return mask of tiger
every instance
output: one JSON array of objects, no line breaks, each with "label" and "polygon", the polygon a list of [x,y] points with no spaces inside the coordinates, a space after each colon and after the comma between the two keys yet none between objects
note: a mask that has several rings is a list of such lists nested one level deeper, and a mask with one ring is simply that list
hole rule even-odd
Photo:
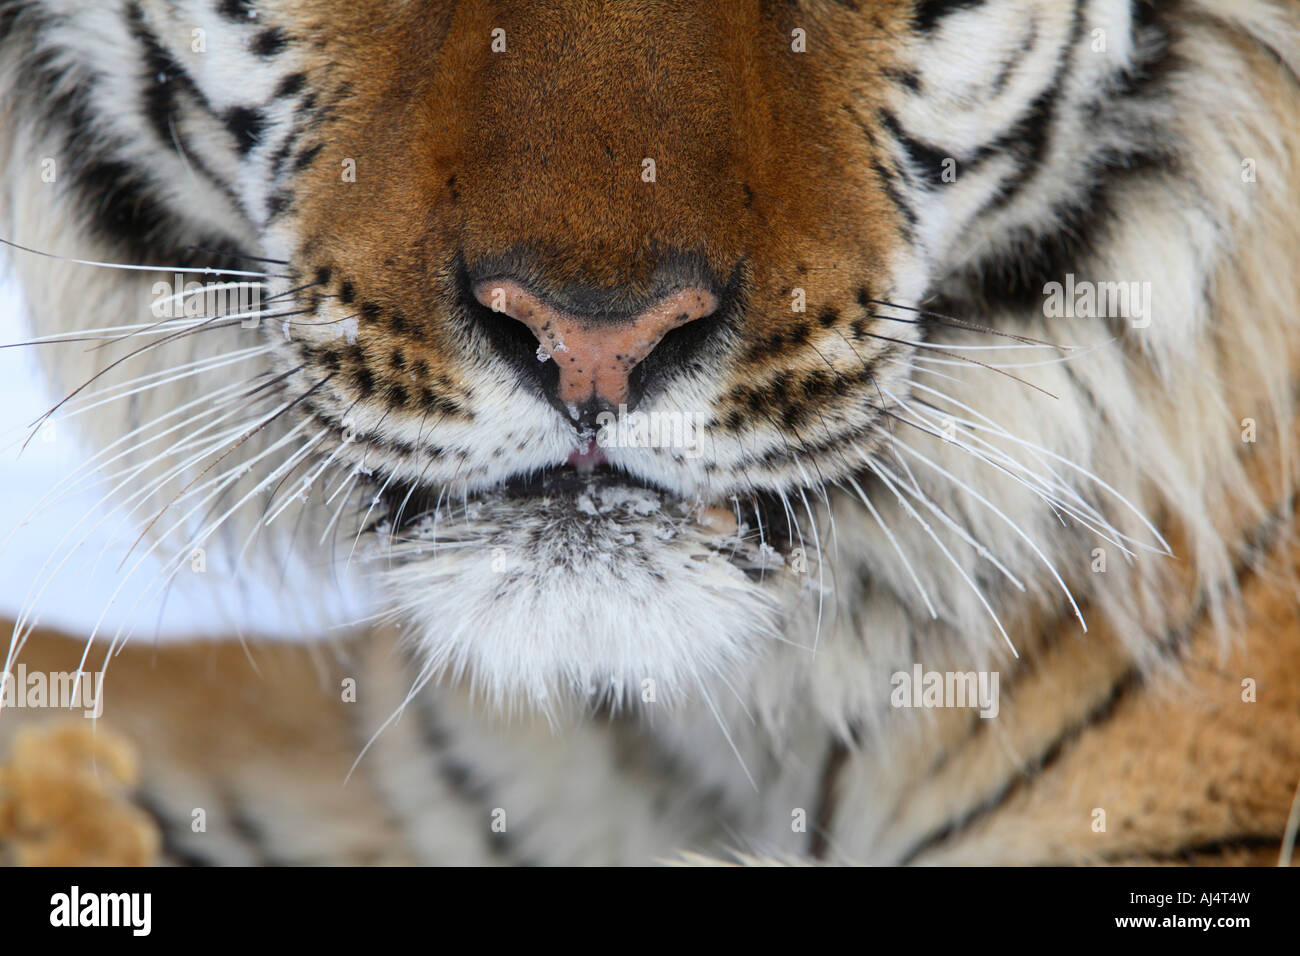
[{"label": "tiger", "polygon": [[194,554],[265,582],[288,560],[309,570],[282,598],[318,608],[351,579],[369,595],[363,620],[304,625],[288,642],[249,632],[153,645],[134,629],[57,634],[30,605],[15,616],[5,669],[102,677],[103,713],[92,723],[48,707],[0,714],[0,842],[10,863],[575,865],[1056,865],[1289,863],[1300,813],[1300,626],[1295,517],[1300,351],[1300,8],[1286,0],[474,0],[0,0],[0,231],[33,322],[30,350],[62,400],[49,411],[88,441],[86,480],[133,522],[131,556],[155,554],[165,582],[189,575]]}]

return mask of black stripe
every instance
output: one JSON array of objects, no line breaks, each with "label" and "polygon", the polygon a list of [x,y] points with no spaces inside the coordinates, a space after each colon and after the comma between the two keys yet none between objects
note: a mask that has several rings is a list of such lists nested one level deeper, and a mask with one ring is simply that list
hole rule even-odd
[{"label": "black stripe", "polygon": [[886,196],[898,211],[904,222],[903,236],[911,245],[918,220],[917,215],[903,195],[894,176],[873,156],[870,162],[873,170],[877,176]]},{"label": "black stripe", "polygon": [[134,803],[152,818],[158,827],[162,838],[162,855],[175,865],[195,867],[208,867],[220,865],[221,861],[200,853],[194,845],[193,833],[188,823],[178,822],[167,813],[161,797],[146,789],[142,788],[134,794]]},{"label": "black stripe", "polygon": [[990,149],[1003,154],[1010,153],[1018,158],[1017,172],[1008,180],[1002,183],[996,197],[981,210],[980,214],[1005,208],[1043,168],[1048,149],[1065,78],[1068,73],[1073,54],[1082,38],[1085,24],[1082,0],[1075,0],[1073,19],[1070,37],[1059,51],[1057,64],[1051,82],[1010,129],[991,145]]},{"label": "black stripe", "polygon": [[254,4],[253,0],[221,0],[217,5],[218,11],[225,17],[234,22],[245,24],[256,22]]},{"label": "black stripe", "polygon": [[[981,213],[1004,207],[1040,170],[1047,152],[1053,121],[1072,53],[1082,36],[1084,21],[1080,0],[1076,0],[1071,35],[1059,51],[1057,64],[1050,82],[1004,132],[994,140],[967,152],[949,151],[925,141],[908,131],[891,111],[883,108],[880,113],[881,122],[907,154],[910,164],[920,176],[923,183],[931,187],[942,186],[943,161],[950,158],[958,161],[962,173],[974,171],[992,156],[1009,156],[1017,160],[1016,171],[1000,188]],[[1006,66],[995,82],[995,91],[1007,80]],[[1038,31],[1031,25],[1028,41],[1030,48],[1038,38]]]},{"label": "black stripe", "polygon": [[849,748],[837,738],[832,741],[825,758],[818,788],[818,803],[810,829],[809,853],[813,859],[824,860],[830,848],[830,838],[839,801],[839,782],[849,756]]},{"label": "black stripe", "polygon": [[295,159],[293,168],[295,172],[299,172],[305,169],[313,163],[325,146],[322,142],[306,147],[299,153]]},{"label": "black stripe", "polygon": [[984,0],[920,0],[913,15],[913,23],[916,29],[923,33],[933,33],[942,20],[958,11],[972,9],[983,5]]},{"label": "black stripe", "polygon": [[1248,833],[1219,838],[1199,844],[1181,847],[1175,850],[1150,852],[1137,851],[1127,854],[1106,855],[1103,860],[1108,864],[1123,863],[1137,865],[1150,865],[1176,863],[1189,864],[1195,862],[1203,864],[1209,862],[1197,857],[1214,856],[1224,856],[1235,851],[1248,851],[1262,849],[1273,849],[1280,857],[1284,833],[1280,830],[1271,834]]},{"label": "black stripe", "polygon": [[1038,23],[1035,19],[1030,22],[1025,36],[1017,47],[1000,66],[999,72],[990,87],[995,97],[1004,91],[1018,63],[1032,53],[1039,37]]},{"label": "black stripe", "polygon": [[272,155],[269,164],[269,178],[271,182],[277,182],[289,155],[293,150],[296,144],[296,133],[291,131]]},{"label": "black stripe", "polygon": [[915,172],[922,182],[931,187],[944,185],[941,179],[944,159],[957,159],[951,152],[943,150],[908,133],[893,112],[887,109],[882,109],[879,114],[881,123],[896,142],[900,145],[907,155],[909,172]]},{"label": "black stripe", "polygon": [[[195,262],[194,255],[185,249],[190,245],[234,251],[230,238],[208,232],[185,232],[182,223],[157,195],[147,172],[114,157],[113,152],[122,145],[112,131],[99,127],[91,102],[92,77],[81,77],[68,69],[55,52],[42,44],[40,35],[58,22],[42,13],[38,6],[18,0],[4,0],[0,15],[5,56],[21,58],[22,86],[5,92],[21,99],[13,108],[33,122],[39,132],[61,138],[59,179],[70,184],[84,217],[79,224],[100,239],[114,244],[131,259],[164,258],[185,266]],[[204,263],[216,267],[236,267],[235,259],[215,261],[207,256]]]},{"label": "black stripe", "polygon": [[[1076,0],[1071,35],[1058,52],[1058,60],[1050,82],[1002,134],[992,141],[959,155],[924,141],[907,131],[890,110],[881,110],[881,122],[907,153],[910,161],[928,186],[942,186],[943,160],[951,158],[959,161],[961,173],[973,172],[992,156],[1009,156],[1016,160],[1016,171],[1004,182],[978,215],[1001,208],[1008,204],[1042,168],[1048,149],[1053,122],[1072,53],[1082,36],[1083,22],[1081,0]],[[1037,31],[1031,31],[1031,40],[1037,40]]]},{"label": "black stripe", "polygon": [[[1040,310],[1045,283],[1061,280],[1067,272],[1088,273],[1090,261],[1107,243],[1122,215],[1112,197],[1131,178],[1176,170],[1178,145],[1167,136],[1151,129],[1124,151],[1110,149],[1091,158],[1092,181],[1081,195],[1058,203],[1035,222],[1005,231],[996,251],[951,277],[954,292],[928,301],[934,309],[968,315],[971,311]],[[1161,96],[1175,64],[1169,48],[1169,31],[1152,17],[1134,22],[1134,46],[1144,52],[1142,58],[1116,77],[1114,87],[1080,109],[1096,123],[1109,122],[1109,113],[1122,112],[1125,100],[1141,101]],[[999,195],[981,211],[981,215],[1005,205],[1030,177],[1036,167],[1026,167],[1017,180],[1005,185]]]},{"label": "black stripe", "polygon": [[141,46],[145,65],[139,77],[142,110],[160,143],[206,179],[237,209],[247,215],[247,211],[233,185],[221,178],[204,161],[200,152],[188,148],[180,124],[177,97],[182,94],[188,95],[207,115],[231,132],[241,156],[256,143],[248,138],[253,135],[260,137],[261,127],[240,129],[239,121],[248,117],[236,115],[232,126],[231,114],[237,114],[238,110],[232,110],[225,116],[219,116],[191,76],[163,47],[159,38],[147,24],[141,5],[133,0],[126,7],[132,35]]},{"label": "black stripe", "polygon": [[[437,772],[450,791],[472,808],[476,815],[481,815],[482,827],[480,833],[484,847],[492,855],[516,865],[535,865],[530,861],[520,856],[516,846],[515,837],[508,832],[493,832],[490,828],[490,814],[492,809],[501,805],[486,782],[474,769],[451,752],[451,743],[437,716],[432,693],[427,690],[415,696],[414,703],[422,736],[432,756]],[[513,825],[507,816],[507,828],[517,825],[517,816]]]},{"label": "black stripe", "polygon": [[1059,280],[1068,272],[1087,273],[1089,260],[1108,242],[1118,220],[1110,195],[1115,184],[1098,179],[1077,199],[1051,207],[1042,218],[1052,227],[1041,232],[1034,223],[1008,229],[999,239],[998,249],[950,278],[952,292],[932,294],[924,302],[926,308],[975,320],[982,314],[1008,310],[1041,316],[1044,285]]},{"label": "black stripe", "polygon": [[1129,668],[1112,683],[1106,699],[1086,714],[1082,722],[1070,726],[1053,738],[1037,755],[1027,762],[1029,769],[1013,773],[1000,790],[990,797],[916,841],[897,861],[898,865],[909,865],[919,856],[969,829],[976,821],[987,817],[1008,803],[1012,796],[1052,767],[1068,746],[1090,729],[1107,720],[1115,713],[1119,703],[1144,681],[1135,665]]},{"label": "black stripe", "polygon": [[912,70],[889,67],[883,67],[880,75],[889,82],[898,84],[906,87],[914,92],[919,92],[921,87],[921,80],[918,74]]},{"label": "black stripe", "polygon": [[176,149],[172,139],[172,131],[175,127],[174,118],[177,112],[174,95],[181,86],[192,86],[186,73],[162,46],[159,39],[147,25],[140,4],[134,0],[127,7],[127,16],[132,36],[141,45],[143,65],[138,76],[143,112],[158,139],[170,149]]},{"label": "black stripe", "polygon": [[302,861],[292,861],[281,859],[271,849],[265,828],[253,815],[250,808],[240,799],[231,792],[223,788],[218,793],[224,803],[224,807],[230,830],[252,850],[257,866],[283,866]]},{"label": "black stripe", "polygon": [[[1132,665],[1111,682],[1108,697],[1087,713],[1082,722],[1066,728],[1041,749],[1036,757],[1027,762],[1032,769],[1014,773],[996,794],[917,840],[898,860],[898,865],[907,865],[924,853],[970,829],[973,824],[1001,808],[1021,789],[1031,784],[1054,764],[1068,747],[1087,731],[1110,719],[1125,699],[1146,685],[1145,676],[1137,665]],[[1300,504],[1300,493],[1282,503],[1243,539],[1255,545],[1234,564],[1233,575],[1239,588],[1243,578],[1251,576],[1259,565],[1259,553],[1276,547]],[[1185,653],[1199,626],[1204,623],[1209,605],[1207,593],[1202,591],[1183,622],[1167,631],[1158,649],[1172,657]],[[1225,845],[1244,838],[1224,838]],[[1253,834],[1248,839],[1267,839]],[[1209,848],[1213,843],[1200,845]]]},{"label": "black stripe", "polygon": [[[917,217],[916,213],[903,195],[898,183],[899,176],[889,171],[876,155],[872,155],[870,164],[878,179],[880,186],[903,219],[903,237],[909,244],[913,244]],[[872,148],[878,152],[880,146],[875,132],[850,103],[846,103],[841,107],[850,117]]]}]

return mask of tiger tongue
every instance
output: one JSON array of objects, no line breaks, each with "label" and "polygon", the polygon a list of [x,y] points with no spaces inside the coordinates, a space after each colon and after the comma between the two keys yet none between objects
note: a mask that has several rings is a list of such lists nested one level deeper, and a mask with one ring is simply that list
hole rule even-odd
[{"label": "tiger tongue", "polygon": [[592,473],[596,468],[607,464],[607,460],[602,450],[593,441],[589,441],[586,446],[571,453],[567,461],[568,465],[574,467],[580,474],[585,475]]}]

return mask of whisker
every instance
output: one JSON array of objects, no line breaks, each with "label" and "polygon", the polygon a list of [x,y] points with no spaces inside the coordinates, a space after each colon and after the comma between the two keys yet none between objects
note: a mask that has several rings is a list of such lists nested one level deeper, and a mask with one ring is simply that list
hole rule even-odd
[{"label": "whisker", "polygon": [[206,248],[195,245],[190,245],[185,247],[183,251],[195,251],[203,253],[253,261],[265,262],[278,265],[289,265],[289,261],[265,257],[254,256],[230,252],[226,250],[218,250]]},{"label": "whisker", "polygon": [[[930,323],[1003,337],[1028,344],[1069,350],[1072,346],[1061,346],[1030,337],[998,329],[930,310],[912,306],[906,306],[879,299],[865,298],[864,302],[923,315]],[[884,316],[872,311],[874,317],[897,322],[908,322],[909,320],[888,316]]]},{"label": "whisker", "polygon": [[263,272],[216,269],[212,267],[177,267],[112,263],[68,257],[50,253],[24,246],[0,237],[0,244],[25,252],[73,264],[129,271],[158,272],[166,272],[183,274],[222,275],[269,278],[287,278],[287,276]]},{"label": "whisker", "polygon": [[[323,544],[348,503],[348,496],[346,493],[325,526],[317,543],[319,545]],[[360,475],[359,471],[353,469],[348,476],[339,486],[325,503],[327,504],[342,491],[349,489],[353,486]]]},{"label": "whisker", "polygon": [[822,624],[825,589],[824,580],[825,562],[822,552],[817,524],[803,488],[799,488],[799,493],[810,521],[814,542],[818,556],[818,608],[816,630],[814,640],[814,653],[819,645],[819,641]]},{"label": "whisker", "polygon": [[[45,561],[29,591],[15,625],[19,649],[36,624],[36,620],[33,616],[42,596],[62,568],[80,549],[93,533],[135,498],[141,501],[127,512],[128,517],[147,500],[157,483],[138,490],[101,516],[76,545],[69,549],[51,571],[49,566],[65,543],[85,521],[95,514],[96,509],[91,509],[65,533]],[[231,430],[210,447],[219,448],[244,429],[243,426]],[[132,479],[129,474],[116,488],[110,490],[101,501],[100,506],[113,499],[119,489]],[[191,461],[197,461],[211,453],[205,449]],[[137,473],[149,467],[152,462],[146,462],[136,469]],[[183,463],[175,469],[176,473],[183,471],[190,463]],[[164,474],[163,483],[168,478]]]},{"label": "whisker", "polygon": [[[330,373],[305,392],[259,423],[248,431],[218,458],[204,469],[187,485],[178,493],[178,497],[205,474],[240,447],[249,439],[260,432],[268,425],[282,415],[307,399],[330,380],[335,373]],[[136,540],[137,544],[148,532],[170,505],[170,502],[146,525]],[[128,553],[134,549],[134,544]]]},{"label": "whisker", "polygon": [[1087,626],[1081,611],[1072,593],[1050,560],[1028,534],[983,495],[976,491],[949,471],[936,463],[901,439],[898,444],[904,451],[930,467],[980,502],[1021,537],[1040,559],[1064,592],[1084,631],[1087,632]]},{"label": "whisker", "polygon": [[[146,551],[140,555],[130,570],[121,580],[110,596],[87,640],[78,668],[78,673],[80,674],[91,648],[108,612],[115,603],[122,590],[133,577],[135,573],[147,558],[161,546],[168,535],[171,531],[181,527],[201,508],[210,500],[210,496],[202,501],[180,518],[167,533],[160,535]],[[278,442],[256,457],[259,459],[274,451],[311,420],[305,419]],[[267,483],[273,479],[279,469],[260,484],[249,495],[257,492]],[[134,543],[131,548],[132,552],[136,546]],[[231,480],[237,479],[238,473]],[[131,556],[129,551],[127,557]],[[118,569],[120,572],[121,564]]]},{"label": "whisker", "polygon": [[[1133,515],[1148,529],[1163,548],[1163,552],[1156,551],[1172,557],[1173,553],[1165,539],[1138,507],[1111,485],[1099,476],[1070,459],[1047,448],[1028,441],[1002,429],[992,419],[968,405],[941,392],[920,384],[919,387],[956,406],[987,423],[994,432],[1007,440],[1044,455],[1071,469],[1107,491],[1128,508]],[[920,383],[913,383],[915,388]]]},{"label": "whisker", "polygon": [[[114,462],[175,431],[190,428],[203,418],[247,397],[248,393],[225,399],[224,393],[235,393],[245,388],[247,382],[237,382],[219,389],[211,395],[201,397],[169,411],[138,427],[105,447],[46,492],[20,522],[21,526],[66,495],[76,490],[82,483],[93,478]],[[124,442],[130,441],[144,431],[172,417],[185,414],[196,406],[202,406],[200,411],[156,435],[136,442],[111,457],[95,463]],[[233,415],[244,411],[242,407],[219,417],[216,421],[200,427],[191,437],[201,436],[203,432]],[[139,473],[154,464],[155,458],[126,470],[129,476]],[[0,547],[12,536],[12,530]],[[110,482],[117,476],[109,476]]]},{"label": "whisker", "polygon": [[[193,330],[185,330],[173,333],[160,340],[144,345],[117,359],[93,375],[85,382],[67,395],[50,409],[32,423],[31,427],[36,428],[78,394],[82,392],[94,382],[114,368],[133,357],[149,349],[154,348],[188,334],[192,334]],[[213,318],[201,323],[200,328],[217,320]]]},{"label": "whisker", "polygon": [[[202,359],[157,372],[149,373],[94,393],[90,397],[99,399],[87,405],[78,405],[64,413],[63,421],[115,401],[197,375],[242,362],[251,357],[272,353],[275,348],[263,345]],[[126,389],[118,394],[110,394],[120,389]]]},{"label": "whisker", "polygon": [[707,690],[701,687],[700,693],[723,734],[726,741],[739,763],[745,776],[756,793],[759,789],[727,727],[716,704]]},{"label": "whisker", "polygon": [[[306,367],[301,365],[267,378],[268,373],[262,372],[244,381],[221,387],[209,395],[202,396],[164,413],[141,425],[107,445],[89,459],[68,478],[75,477],[77,473],[90,469],[88,474],[93,475],[105,466],[150,444],[186,425],[197,421],[209,413],[219,411],[237,402],[260,401],[259,394],[277,388],[285,380]],[[112,457],[95,466],[96,461],[116,448],[175,415],[189,410],[198,405],[203,409],[195,416],[150,437],[143,437]],[[224,397],[226,392],[241,392],[240,394]],[[220,421],[230,418],[232,413],[221,416]],[[252,385],[259,378],[266,378],[262,383]],[[202,428],[213,427],[215,422]],[[176,447],[185,447],[183,442]]]},{"label": "whisker", "polygon": [[1018,382],[1054,399],[1059,399],[1057,395],[1037,385],[1011,373],[988,364],[977,359],[963,356],[944,347],[925,342],[915,342],[869,332],[862,333],[869,337],[907,346],[932,350],[965,363],[975,365],[989,370]]},{"label": "whisker", "polygon": [[[169,572],[166,566],[155,574],[141,595],[133,604],[126,616],[127,621],[132,619],[134,611],[158,585],[159,578],[165,574],[164,582],[171,580],[183,565],[185,557],[202,544],[236,511],[280,476],[280,472],[294,466],[301,457],[309,452],[314,443],[328,433],[328,429],[322,429],[318,434],[272,471],[241,499],[218,518],[211,522],[178,551],[177,555],[169,564],[175,565]],[[121,589],[146,559],[159,547],[172,531],[182,528],[195,513],[215,497],[224,487],[202,501],[183,516],[146,551],[142,554],[115,591],[91,636],[92,641],[102,623],[104,615],[114,602]],[[279,441],[254,458],[250,464],[275,451],[311,421],[304,418]],[[227,473],[228,480],[227,487],[238,479],[243,469],[236,468]],[[110,643],[109,654],[116,648],[122,631],[121,626]]]},{"label": "whisker", "polygon": [[[1027,487],[1046,502],[1064,526],[1066,522],[1059,509],[1064,509],[1078,520],[1085,520],[1060,498],[1061,493],[1068,495],[1076,501],[1079,507],[1093,514],[1098,521],[1110,528],[1109,523],[1071,487],[1064,483],[1045,463],[1046,474],[1053,480],[1049,483],[1043,474],[1033,471],[998,447],[973,433],[970,437],[986,448],[986,452],[979,452],[956,441],[956,436],[950,436],[944,429],[941,433],[939,423],[933,423],[934,430],[903,419],[898,419],[926,433],[950,443],[955,443],[969,453],[1002,471],[1006,471],[1008,476]],[[946,412],[918,399],[917,404],[930,409],[943,420],[955,424],[960,423],[970,428],[970,423],[964,419]],[[1034,485],[1028,485],[1025,480],[1010,472],[1022,472]],[[897,462],[911,474],[910,467],[900,458]],[[991,455],[1007,467],[1003,468],[985,455]],[[912,384],[914,389],[918,387],[930,390],[913,379]],[[1129,554],[1128,548],[1120,548]],[[915,369],[919,371],[931,371],[924,369]]]},{"label": "whisker", "polygon": [[[1093,346],[1079,349],[1073,354],[1040,361],[1006,363],[989,363],[989,367],[997,369],[1042,367],[1063,364],[1076,361],[1085,357],[1090,353],[1114,344],[1118,339],[1112,338]],[[964,360],[948,360],[919,355],[913,357],[913,361],[942,365],[960,366],[968,363]],[[1004,350],[1026,348],[1039,348],[1035,346],[959,346],[962,351],[987,350]]]},{"label": "whisker", "polygon": [[[317,469],[303,478],[303,489],[310,488],[315,481],[345,448],[340,443]],[[268,526],[298,496],[288,496],[286,502],[273,513],[266,517],[263,523]]]},{"label": "whisker", "polygon": [[946,558],[972,591],[990,616],[1015,657],[1020,657],[1015,647],[997,615],[982,592],[923,517],[918,513],[898,490],[886,475],[882,464],[863,454],[862,458],[867,467],[881,479],[890,490],[894,491],[897,500],[907,513],[920,523],[923,529],[939,548]]},{"label": "whisker", "polygon": [[[982,453],[959,442],[955,442],[960,447],[1001,471],[1042,499],[1064,524],[1062,511],[1119,549],[1128,558],[1136,554],[1122,542],[1128,541],[1136,547],[1160,554],[1158,549],[1145,544],[1120,531],[1091,504],[1081,497],[1077,491],[1048,468],[1045,475],[1033,471],[974,432],[987,430],[977,424],[948,414],[924,402],[918,402],[919,405],[962,425],[972,432],[969,437],[985,448]],[[1023,473],[1023,478],[1013,472]]]},{"label": "whisker", "polygon": [[1015,587],[1022,592],[1026,592],[1026,587],[1019,577],[1009,570],[987,546],[977,541],[969,531],[963,528],[942,508],[927,495],[915,478],[909,473],[910,485],[899,480],[899,485],[904,488],[932,514],[954,533],[981,558],[988,561]]},{"label": "whisker", "polygon": [[893,532],[883,520],[874,504],[867,495],[855,477],[848,475],[845,480],[849,482],[884,533],[899,557],[926,605],[932,619],[937,620],[939,615],[909,558],[903,550]]}]

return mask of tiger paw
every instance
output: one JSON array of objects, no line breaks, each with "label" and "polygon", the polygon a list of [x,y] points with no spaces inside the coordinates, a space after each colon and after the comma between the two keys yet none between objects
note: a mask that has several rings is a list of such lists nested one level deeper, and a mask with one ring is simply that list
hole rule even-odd
[{"label": "tiger paw", "polygon": [[122,737],[101,727],[77,722],[44,727],[29,727],[17,732],[6,760],[0,763],[0,861],[13,866],[141,866],[156,862],[162,838],[153,819],[131,802],[131,793],[139,779],[139,761],[133,746]]}]

